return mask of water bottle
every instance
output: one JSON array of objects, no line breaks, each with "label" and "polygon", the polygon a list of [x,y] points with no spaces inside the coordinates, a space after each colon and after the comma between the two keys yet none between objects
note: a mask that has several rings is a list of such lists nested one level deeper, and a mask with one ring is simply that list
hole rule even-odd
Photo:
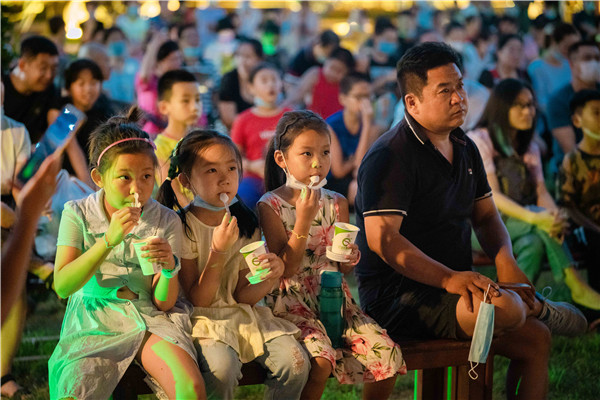
[{"label": "water bottle", "polygon": [[344,343],[342,338],[345,324],[343,316],[343,311],[344,297],[342,287],[342,273],[335,271],[324,271],[321,276],[320,307],[320,319],[324,326],[334,348],[342,348]]}]

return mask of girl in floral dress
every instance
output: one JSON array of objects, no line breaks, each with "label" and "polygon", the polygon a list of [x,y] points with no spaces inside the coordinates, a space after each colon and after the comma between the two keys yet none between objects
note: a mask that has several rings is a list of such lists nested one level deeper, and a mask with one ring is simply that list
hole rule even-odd
[{"label": "girl in floral dress", "polygon": [[[302,393],[302,399],[320,398],[327,379],[332,372],[339,382],[349,384],[364,382],[363,398],[386,399],[392,391],[397,373],[406,374],[406,367],[399,347],[375,321],[363,313],[353,300],[345,280],[343,280],[345,328],[343,338],[345,347],[334,349],[319,316],[320,271],[338,268],[343,273],[350,272],[361,256],[356,244],[351,246],[352,252],[344,263],[331,262],[326,256],[326,247],[331,245],[335,222],[349,222],[348,201],[338,193],[323,189],[330,166],[329,148],[330,140],[328,126],[321,117],[309,111],[286,112],[277,125],[276,134],[271,142],[265,168],[265,180],[267,192],[260,200],[258,206],[260,223],[270,251],[279,255],[286,265],[280,284],[267,295],[267,303],[276,315],[295,323],[301,331],[300,341],[311,357],[311,368],[309,379]],[[312,178],[319,181],[311,188],[307,187]]]}]

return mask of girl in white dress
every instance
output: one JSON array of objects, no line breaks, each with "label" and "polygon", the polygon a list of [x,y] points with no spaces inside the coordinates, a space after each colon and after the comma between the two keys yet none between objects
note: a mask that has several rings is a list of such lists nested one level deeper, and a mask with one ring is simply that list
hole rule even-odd
[{"label": "girl in white dress", "polygon": [[[194,201],[181,212],[184,223],[181,281],[182,289],[194,306],[192,317],[194,343],[199,353],[199,362],[209,398],[232,399],[241,373],[241,364],[255,361],[267,371],[265,399],[298,399],[307,380],[310,362],[295,338],[299,332],[294,324],[274,316],[270,309],[256,304],[273,288],[277,286],[283,271],[283,263],[277,255],[270,253],[260,256],[262,267],[271,269],[260,283],[250,284],[247,276],[250,271],[240,251],[245,245],[261,240],[256,215],[236,196],[241,176],[241,155],[231,139],[214,131],[198,130],[189,133],[177,146],[171,159],[170,180],[178,176],[180,182],[194,194]],[[170,181],[165,181],[159,193],[159,200],[169,206],[177,205]],[[227,196],[227,208],[220,198],[223,194]]]},{"label": "girl in white dress", "polygon": [[[84,199],[68,202],[65,206],[60,226],[55,267],[55,288],[60,297],[69,298],[59,342],[49,362],[50,399],[108,399],[133,359],[137,360],[151,377],[159,384],[169,398],[201,399],[206,397],[203,380],[195,360],[195,353],[191,338],[182,328],[189,324],[189,315],[174,307],[178,298],[179,285],[176,276],[180,267],[178,257],[182,234],[180,221],[175,213],[151,199],[157,162],[152,141],[135,123],[137,111],[134,107],[127,117],[113,117],[92,133],[90,144],[90,157],[93,167],[91,174],[93,181],[102,189]],[[134,240],[152,237],[141,249],[143,256],[155,265],[155,274],[144,275],[132,244]]]}]

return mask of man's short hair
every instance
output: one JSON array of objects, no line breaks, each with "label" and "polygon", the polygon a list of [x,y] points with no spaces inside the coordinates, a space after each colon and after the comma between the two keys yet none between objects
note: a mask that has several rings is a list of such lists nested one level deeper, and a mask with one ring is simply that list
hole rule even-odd
[{"label": "man's short hair", "polygon": [[344,77],[341,81],[339,86],[339,90],[341,94],[346,95],[351,91],[355,84],[362,82],[370,83],[371,82],[368,75],[358,72],[351,72]]},{"label": "man's short hair", "polygon": [[168,100],[172,94],[172,90],[173,86],[177,83],[184,82],[197,82],[195,76],[191,73],[187,71],[182,69],[178,69],[167,72],[160,77],[158,83],[158,96],[159,100]]},{"label": "man's short hair", "polygon": [[338,35],[332,30],[329,29],[324,31],[319,35],[318,43],[323,47],[338,47],[340,43],[340,40]]},{"label": "man's short hair", "polygon": [[347,67],[349,71],[353,70],[355,66],[355,61],[352,53],[348,50],[339,46],[338,48],[334,49],[331,53],[327,58],[330,59],[335,59],[343,63]]},{"label": "man's short hair", "polygon": [[56,46],[52,41],[45,37],[37,35],[31,36],[25,39],[21,42],[21,52],[20,54],[21,58],[35,58],[39,54],[48,54],[52,56],[58,56],[58,50]]},{"label": "man's short hair", "polygon": [[598,44],[596,42],[589,40],[581,40],[571,45],[568,50],[568,58],[570,59],[574,53],[578,52],[578,50],[582,47],[588,47],[586,46],[594,47],[598,48]]},{"label": "man's short hair", "polygon": [[169,56],[170,54],[179,50],[179,45],[174,41],[167,41],[161,45],[158,50],[156,60],[157,58],[157,62],[159,62],[163,60]]},{"label": "man's short hair", "polygon": [[574,34],[578,34],[578,32],[573,25],[567,23],[561,22],[554,27],[552,34],[552,38],[555,43],[560,43],[566,36]]},{"label": "man's short hair", "polygon": [[462,72],[462,64],[460,55],[447,44],[440,42],[425,42],[409,49],[400,60],[397,65],[397,77],[402,97],[409,93],[414,93],[420,100],[422,97],[422,88],[427,85],[427,75],[429,70],[449,64],[455,64]]},{"label": "man's short hair", "polygon": [[102,82],[104,79],[102,72],[99,66],[93,61],[85,58],[81,58],[74,61],[68,66],[64,72],[65,89],[70,90],[71,85],[78,79],[81,72],[85,70],[89,70],[95,80]]},{"label": "man's short hair", "polygon": [[593,101],[600,101],[600,91],[598,90],[585,89],[575,93],[572,98],[569,105],[571,115],[578,113],[583,109],[588,102]]}]

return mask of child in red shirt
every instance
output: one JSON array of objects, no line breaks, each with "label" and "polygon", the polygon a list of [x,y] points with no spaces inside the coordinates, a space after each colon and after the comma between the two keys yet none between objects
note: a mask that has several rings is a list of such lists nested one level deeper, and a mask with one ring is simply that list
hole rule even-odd
[{"label": "child in red shirt", "polygon": [[339,85],[341,81],[348,73],[353,71],[355,66],[355,61],[351,53],[346,49],[340,47],[334,50],[326,59],[323,67],[314,66],[306,72],[302,77],[296,90],[292,91],[290,95],[286,100],[284,105],[292,106],[303,101],[306,96],[310,95],[311,99],[307,103],[307,109],[315,112],[325,119],[336,112],[341,111],[343,108],[339,101]]},{"label": "child in red shirt", "polygon": [[260,197],[265,193],[264,186],[264,173],[265,157],[269,141],[274,135],[276,126],[283,113],[291,110],[277,105],[277,101],[282,89],[281,73],[273,64],[261,63],[252,70],[249,76],[250,90],[254,98],[254,106],[238,115],[232,124],[231,137],[242,153],[244,174],[238,190],[238,194],[248,206],[254,209]]}]

